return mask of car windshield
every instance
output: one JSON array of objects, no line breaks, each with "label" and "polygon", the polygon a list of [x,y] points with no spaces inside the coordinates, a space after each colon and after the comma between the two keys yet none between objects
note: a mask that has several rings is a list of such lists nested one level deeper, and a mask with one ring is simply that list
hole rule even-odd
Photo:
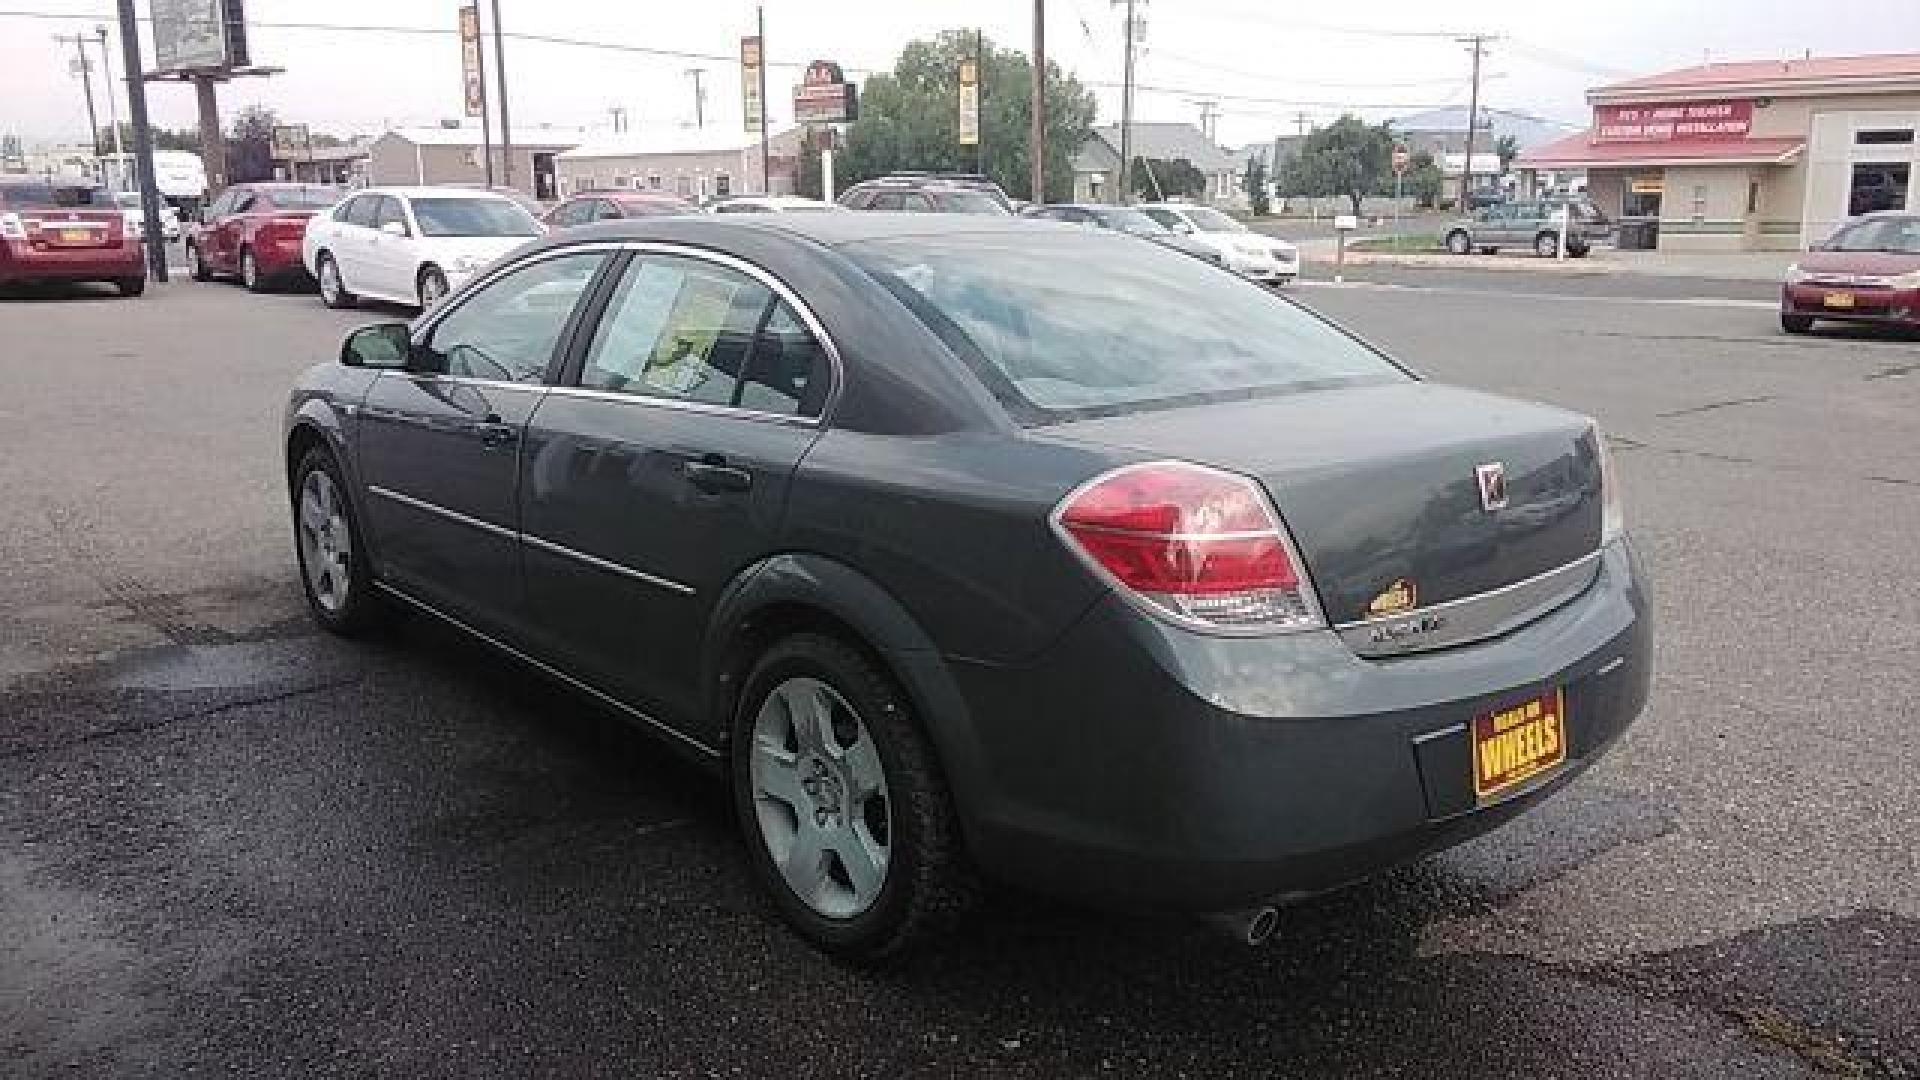
[{"label": "car windshield", "polygon": [[1821,250],[1844,252],[1883,252],[1905,254],[1920,254],[1920,218],[1910,217],[1871,218],[1844,226],[1821,246]]},{"label": "car windshield", "polygon": [[328,208],[341,200],[342,189],[326,186],[303,186],[291,188],[275,188],[265,193],[268,201],[276,208],[284,210],[316,210]]},{"label": "car windshield", "polygon": [[1187,206],[1182,209],[1198,230],[1205,232],[1243,232],[1248,231],[1242,223],[1209,207],[1199,206]]},{"label": "car windshield", "polygon": [[537,236],[541,231],[535,219],[516,203],[499,198],[467,198],[431,197],[412,199],[412,208],[423,235],[439,237],[482,237]]},{"label": "car windshield", "polygon": [[10,208],[39,210],[109,205],[109,197],[104,188],[95,185],[30,183],[26,184],[10,184],[0,187],[0,197]]},{"label": "car windshield", "polygon": [[[1298,306],[1249,283],[1227,278],[1197,259],[1160,247],[1093,232],[1028,236],[1014,245],[1001,233],[867,241],[840,249],[902,301],[992,390],[1016,421],[1041,424],[1199,402],[1269,395],[1325,386],[1400,381],[1409,376],[1382,357]],[[1100,266],[1099,275],[1072,271],[1084,266]]]},{"label": "car windshield", "polygon": [[1138,235],[1155,236],[1164,236],[1170,233],[1169,229],[1139,210],[1123,208],[1109,208],[1096,211],[1096,215],[1105,227],[1119,231]]},{"label": "car windshield", "polygon": [[950,190],[929,192],[935,207],[939,212],[994,215],[1004,215],[1009,212],[1002,204],[991,196],[982,192],[969,190]]}]

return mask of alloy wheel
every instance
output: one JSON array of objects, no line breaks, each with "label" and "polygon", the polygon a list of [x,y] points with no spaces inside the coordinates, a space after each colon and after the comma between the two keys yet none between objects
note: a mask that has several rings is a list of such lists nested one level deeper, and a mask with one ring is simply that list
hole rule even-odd
[{"label": "alloy wheel", "polygon": [[351,533],[339,491],[325,468],[315,468],[308,472],[301,486],[297,521],[303,568],[309,590],[320,607],[330,614],[337,614],[345,607],[350,591],[352,547]]},{"label": "alloy wheel", "polygon": [[331,258],[325,258],[320,265],[319,284],[323,299],[329,306],[338,306],[343,290],[336,264]]},{"label": "alloy wheel", "polygon": [[879,897],[885,883],[892,847],[892,809],[885,773],[876,744],[864,721],[832,686],[818,679],[801,676],[781,681],[764,699],[753,724],[750,766],[753,805],[761,839],[786,885],[811,911],[831,919],[849,919],[864,913]]},{"label": "alloy wheel", "polygon": [[259,286],[258,269],[254,254],[250,250],[242,253],[241,271],[242,283],[248,290],[257,291]]}]

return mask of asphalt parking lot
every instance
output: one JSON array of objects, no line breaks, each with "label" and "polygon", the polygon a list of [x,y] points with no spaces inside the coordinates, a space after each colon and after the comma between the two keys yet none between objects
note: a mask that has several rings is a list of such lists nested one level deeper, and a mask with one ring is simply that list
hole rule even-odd
[{"label": "asphalt parking lot", "polygon": [[0,301],[0,610],[0,1074],[26,1076],[935,1076],[1920,1077],[1920,736],[1909,703],[1920,691],[1920,342],[1876,333],[1779,336],[1764,286],[1382,270],[1343,286],[1308,282],[1296,294],[1435,377],[1592,412],[1611,434],[1625,477],[1629,523],[1655,580],[1660,640],[1654,700],[1615,754],[1542,810],[1444,857],[1288,910],[1275,943],[1251,952],[1196,924],[1089,913],[1003,895],[950,942],[900,969],[871,974],[832,966],[796,943],[755,893],[721,793],[698,772],[569,695],[417,621],[364,645],[315,635],[300,604],[286,520],[278,415],[289,379],[373,313],[327,312],[314,298],[176,281],[133,301],[61,294]]}]

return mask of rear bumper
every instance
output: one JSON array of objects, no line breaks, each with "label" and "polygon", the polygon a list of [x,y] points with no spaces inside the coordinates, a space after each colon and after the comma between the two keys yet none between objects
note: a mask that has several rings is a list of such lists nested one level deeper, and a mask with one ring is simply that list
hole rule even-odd
[{"label": "rear bumper", "polygon": [[[1905,326],[1920,326],[1920,290],[1906,290],[1797,283],[1782,286],[1781,311],[1840,321],[1895,324]],[[1835,306],[1837,296],[1851,299],[1851,306]]]},{"label": "rear bumper", "polygon": [[145,275],[145,265],[141,246],[133,242],[114,248],[70,249],[34,248],[25,241],[0,240],[0,283],[108,281]]},{"label": "rear bumper", "polygon": [[[1215,911],[1333,887],[1479,835],[1536,804],[1594,762],[1638,715],[1647,697],[1652,647],[1649,608],[1629,546],[1609,546],[1593,586],[1563,607],[1495,641],[1384,661],[1361,660],[1329,632],[1254,639],[1202,637],[1148,620],[1117,600],[1104,601],[1042,659],[1020,668],[951,662],[969,716],[961,760],[974,772],[953,777],[971,851],[986,872],[1017,884],[1103,906]],[[1566,693],[1568,762],[1511,794],[1476,805],[1467,730],[1476,716],[1558,688]]]},{"label": "rear bumper", "polygon": [[302,237],[294,236],[286,239],[257,238],[252,248],[259,273],[265,278],[273,280],[304,280],[309,276],[303,260]]}]

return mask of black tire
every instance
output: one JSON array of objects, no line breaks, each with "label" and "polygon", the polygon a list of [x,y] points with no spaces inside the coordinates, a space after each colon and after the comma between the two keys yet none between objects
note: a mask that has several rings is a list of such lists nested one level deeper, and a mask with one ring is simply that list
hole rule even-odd
[{"label": "black tire", "polygon": [[[329,252],[321,252],[316,259],[316,282],[323,305],[332,309],[351,309],[357,305],[357,297],[347,289],[336,262]],[[327,283],[330,273],[335,287],[330,293]]]},{"label": "black tire", "polygon": [[242,248],[240,256],[240,281],[250,292],[259,293],[270,291],[267,283],[259,272],[256,259],[250,248]]},{"label": "black tire", "polygon": [[1537,234],[1533,245],[1533,249],[1536,255],[1542,258],[1556,258],[1559,251],[1559,241],[1557,235],[1551,232],[1542,232]]},{"label": "black tire", "polygon": [[1799,312],[1783,310],[1780,314],[1780,324],[1783,332],[1790,334],[1808,334],[1813,327],[1815,320],[1813,316]]},{"label": "black tire", "polygon": [[121,297],[132,298],[142,296],[146,289],[147,279],[143,276],[117,279],[114,283]]},{"label": "black tire", "polygon": [[416,292],[420,310],[424,312],[430,310],[447,296],[449,289],[443,270],[429,263],[418,272]]},{"label": "black tire", "polygon": [[1578,259],[1587,257],[1592,250],[1590,245],[1586,243],[1578,243],[1570,241],[1568,247],[1568,256]]},{"label": "black tire", "polygon": [[[323,447],[315,446],[306,451],[294,471],[290,487],[296,555],[303,592],[313,618],[325,630],[344,637],[360,636],[384,623],[391,612],[375,590],[362,532],[342,472],[330,452]],[[350,545],[345,600],[335,607],[324,603],[316,593],[308,566],[307,545],[302,542],[301,501],[310,473],[323,472],[339,496],[339,511],[344,520]]]},{"label": "black tire", "polygon": [[[759,658],[745,682],[732,720],[729,769],[736,812],[756,875],[789,926],[818,949],[847,961],[871,962],[897,956],[943,932],[976,901],[977,885],[967,862],[951,796],[935,752],[915,718],[911,704],[892,678],[861,650],[834,636],[803,632],[778,641]],[[878,753],[887,789],[890,852],[881,890],[868,908],[848,918],[831,918],[812,909],[790,887],[775,864],[758,820],[751,768],[755,718],[774,688],[797,676],[825,682],[858,714]]]},{"label": "black tire", "polygon": [[1452,254],[1465,256],[1472,253],[1473,247],[1469,234],[1463,230],[1453,230],[1446,235],[1445,242],[1445,247]]},{"label": "black tire", "polygon": [[186,245],[191,277],[198,282],[210,282],[213,278],[213,273],[205,261],[203,254],[198,244],[190,242]]}]

